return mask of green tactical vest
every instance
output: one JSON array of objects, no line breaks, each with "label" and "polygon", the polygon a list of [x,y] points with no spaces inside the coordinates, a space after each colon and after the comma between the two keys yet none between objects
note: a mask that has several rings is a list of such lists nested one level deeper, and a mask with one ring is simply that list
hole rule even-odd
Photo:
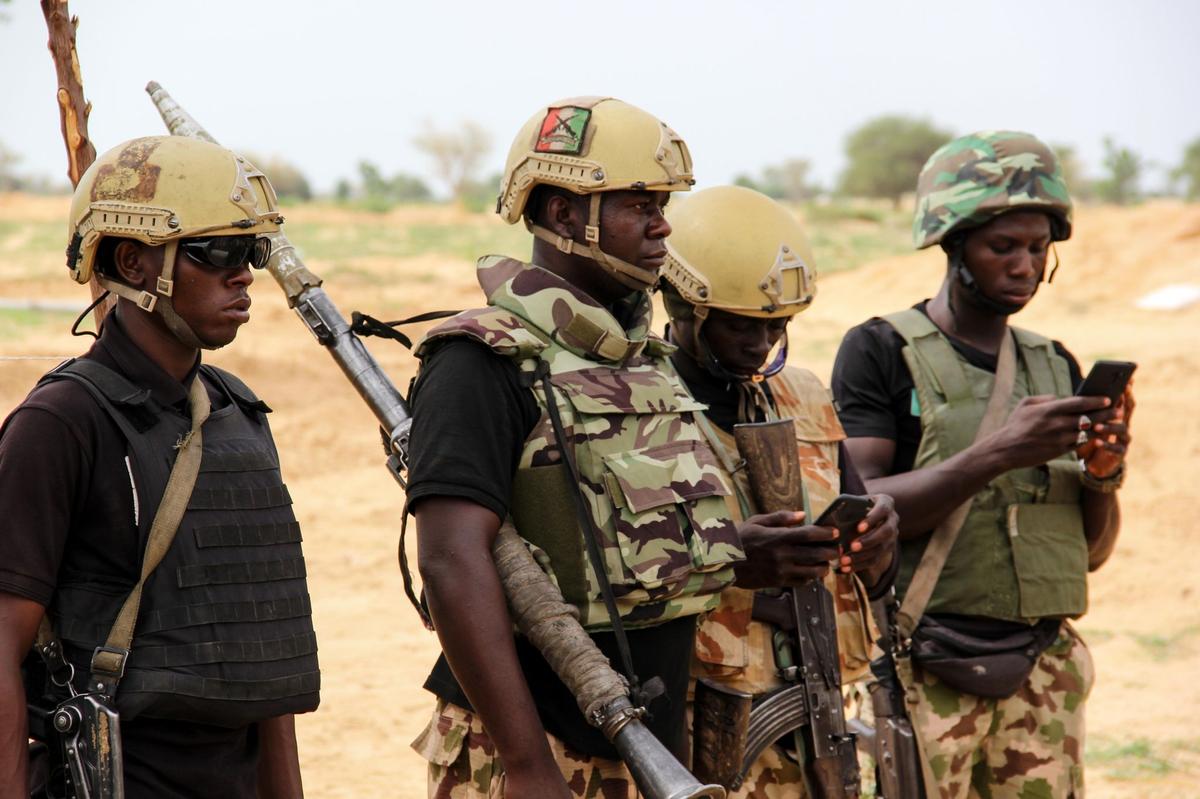
[{"label": "green tactical vest", "polygon": [[548,370],[556,404],[579,469],[584,497],[600,534],[602,555],[622,619],[629,627],[647,626],[710,609],[733,578],[732,563],[745,557],[724,501],[731,490],[693,415],[706,407],[692,399],[669,365],[670,344],[649,335],[650,305],[648,293],[632,294],[628,308],[629,328],[622,327],[612,313],[549,271],[511,259],[488,256],[476,268],[490,307],[464,312],[430,331],[417,349],[418,358],[428,354],[431,344],[452,337],[471,337],[516,362],[542,413],[522,450],[509,506],[515,526],[570,602],[579,609],[584,627],[593,630],[612,626],[588,558],[575,507],[570,475],[555,439],[539,369]]},{"label": "green tactical vest", "polygon": [[[1070,451],[1042,466],[1012,470],[994,479],[974,497],[969,514],[942,571],[925,613],[951,613],[1030,621],[1047,617],[1081,616],[1087,605],[1087,550],[1080,504],[1081,490],[1078,461]],[[906,340],[903,356],[915,383],[923,434],[913,468],[928,468],[971,446],[982,418],[994,383],[994,374],[968,364],[927,316],[914,308],[884,317]],[[1010,409],[1025,396],[1047,394],[1063,397],[1072,394],[1067,363],[1054,349],[1048,338],[1011,326],[1017,344],[1018,368]],[[902,598],[929,539],[901,542],[901,562],[896,584]]]}]

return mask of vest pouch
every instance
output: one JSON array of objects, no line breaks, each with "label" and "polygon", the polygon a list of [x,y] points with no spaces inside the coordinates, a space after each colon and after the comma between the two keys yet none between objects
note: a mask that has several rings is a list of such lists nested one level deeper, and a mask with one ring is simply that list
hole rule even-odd
[{"label": "vest pouch", "polygon": [[[586,568],[585,531],[580,530],[570,475],[565,463],[519,469],[514,476],[510,510],[514,525],[521,537],[546,553],[552,566],[552,576],[569,604],[580,607],[590,603]],[[620,581],[609,575],[614,583],[631,581],[630,576]]]},{"label": "vest pouch", "polygon": [[1018,583],[1020,616],[1029,619],[1052,617],[1077,617],[1085,612],[1087,605],[1087,548],[1083,530],[1082,510],[1077,503],[1057,504],[1016,504],[1007,508],[1007,525]]},{"label": "vest pouch", "polygon": [[727,518],[724,498],[731,493],[710,450],[701,442],[688,439],[605,456],[605,481],[615,507],[615,526],[622,559],[642,588],[652,589],[677,583],[692,572],[714,571],[743,557],[735,525]]}]

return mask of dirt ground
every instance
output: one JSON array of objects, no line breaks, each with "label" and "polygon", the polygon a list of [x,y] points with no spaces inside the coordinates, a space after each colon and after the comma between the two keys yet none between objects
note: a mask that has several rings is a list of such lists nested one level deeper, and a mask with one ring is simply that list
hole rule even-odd
[{"label": "dirt ground", "polygon": [[[1194,724],[1200,705],[1200,579],[1197,575],[1194,468],[1200,453],[1200,354],[1200,304],[1180,311],[1139,311],[1133,300],[1168,283],[1200,283],[1200,206],[1156,201],[1132,209],[1086,208],[1080,212],[1074,239],[1059,246],[1062,269],[1017,322],[1064,341],[1086,368],[1098,357],[1139,361],[1133,450],[1122,498],[1124,526],[1114,558],[1091,579],[1091,609],[1078,625],[1091,645],[1099,676],[1089,703],[1088,782],[1091,797],[1200,797],[1200,734]],[[301,754],[308,795],[316,797],[424,797],[423,765],[407,746],[427,721],[432,701],[420,686],[439,648],[404,599],[395,556],[402,495],[384,468],[375,422],[332,362],[303,330],[269,277],[261,274],[252,288],[254,321],[231,347],[213,354],[210,360],[243,376],[274,409],[272,423],[303,530],[323,674],[323,702],[318,712],[299,719]],[[933,294],[944,265],[936,252],[890,258],[823,278],[815,305],[792,325],[793,360],[827,378],[837,344],[847,327]],[[425,254],[406,259],[368,258],[356,263],[358,278],[325,286],[347,317],[352,309],[391,319],[434,308],[463,308],[480,303],[469,262]],[[0,195],[0,300],[86,301],[86,292],[66,279],[59,242],[37,248],[22,225],[65,219],[65,200]],[[41,373],[87,345],[68,334],[70,314],[44,317],[0,311],[0,417],[16,405]],[[388,341],[369,345],[399,386],[406,386],[415,366],[407,351]],[[389,225],[455,220],[453,210],[396,211],[380,220]],[[334,221],[330,211],[303,207],[288,213],[296,221]],[[308,265],[320,274],[323,263],[314,259]]]}]

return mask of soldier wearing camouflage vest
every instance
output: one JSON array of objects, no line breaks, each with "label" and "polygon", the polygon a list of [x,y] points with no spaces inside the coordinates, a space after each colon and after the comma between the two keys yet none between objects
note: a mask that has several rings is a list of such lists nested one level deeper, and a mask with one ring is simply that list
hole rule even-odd
[{"label": "soldier wearing camouflage vest", "polygon": [[[80,747],[64,746],[67,764],[78,755],[94,775],[123,773],[124,793],[92,783],[90,796],[244,798],[302,796],[293,714],[316,709],[320,679],[300,533],[267,420],[270,409],[235,376],[201,362],[201,352],[229,345],[250,317],[251,266],[264,267],[281,219],[267,178],[243,157],[205,141],[165,136],[131,140],[100,156],[79,181],[70,210],[67,265],[74,280],[86,284],[92,276],[119,298],[90,351],[48,373],[0,429],[0,615],[0,796],[26,796],[27,716],[44,729],[28,731],[57,749],[59,737],[47,732],[46,711],[84,697],[119,712],[119,720],[101,716],[119,735]],[[64,795],[62,769],[52,768],[45,796],[89,795],[81,785]],[[24,695],[18,668],[35,638],[55,657],[26,657]]]},{"label": "soldier wearing camouflage vest", "polygon": [[[811,526],[800,511],[758,515],[732,430],[735,424],[791,418],[794,422],[804,486],[814,515],[841,493],[866,494],[842,443],[845,437],[827,390],[810,370],[786,365],[789,322],[812,303],[816,290],[816,263],[804,229],[791,211],[763,195],[742,187],[718,187],[699,192],[672,206],[667,215],[672,227],[662,289],[670,324],[667,337],[677,348],[671,360],[693,396],[709,406],[701,425],[736,490],[728,499],[734,518],[749,520],[740,530],[749,560],[737,566],[737,585],[723,591],[719,606],[704,616],[699,626],[692,674],[759,698],[784,686],[773,640],[778,621],[767,611],[774,589],[823,578],[835,600],[838,646],[844,681],[861,677],[870,656],[871,636],[865,581],[874,597],[891,588],[898,524],[890,496],[879,495],[849,554],[840,556],[833,528]],[[775,743],[761,754],[731,797],[745,799],[807,796],[804,774],[794,748]]]},{"label": "soldier wearing camouflage vest", "polygon": [[[600,579],[607,576],[614,608],[627,635],[630,665],[644,689],[636,699],[649,705],[648,727],[682,758],[686,742],[685,702],[696,615],[714,606],[744,554],[724,500],[731,490],[696,421],[702,406],[691,397],[669,368],[670,345],[650,334],[650,287],[657,281],[670,228],[662,213],[670,193],[690,189],[691,158],[681,138],[653,116],[613,98],[564,99],[538,112],[519,132],[510,151],[497,209],[509,224],[523,219],[535,237],[531,263],[495,256],[480,259],[477,273],[488,307],[465,312],[434,328],[417,348],[422,367],[413,391],[412,455],[408,501],[417,521],[420,569],[429,611],[444,649],[425,686],[439,698],[430,724],[413,746],[428,760],[430,797],[633,797],[637,790],[611,743],[584,719],[573,698],[528,641],[515,635],[489,549],[503,520],[511,520],[615,668],[625,661]],[[593,568],[584,537],[595,533],[603,575]]]},{"label": "soldier wearing camouflage vest", "polygon": [[[1081,380],[1077,362],[1059,342],[1008,324],[1040,288],[1053,245],[1071,234],[1072,207],[1059,163],[1049,147],[1025,132],[987,131],[952,140],[932,155],[920,174],[913,234],[917,249],[939,244],[948,256],[947,276],[935,298],[848,331],[835,362],[833,387],[849,450],[871,490],[893,494],[901,519],[901,564],[898,576],[900,653],[896,663],[922,753],[926,791],[930,797],[1082,797],[1083,791],[1084,703],[1093,680],[1091,656],[1067,620],[1086,612],[1088,573],[1106,562],[1120,527],[1116,492],[1122,481],[1134,398],[1127,392],[1114,408],[1107,398],[1071,396]],[[1011,382],[1009,394],[990,402],[995,385]]]}]

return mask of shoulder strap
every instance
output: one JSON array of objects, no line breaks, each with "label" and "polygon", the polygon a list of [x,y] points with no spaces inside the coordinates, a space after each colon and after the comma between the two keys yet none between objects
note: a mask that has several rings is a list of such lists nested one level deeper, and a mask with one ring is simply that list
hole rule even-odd
[{"label": "shoulder strap", "polygon": [[915,308],[911,308],[882,317],[895,328],[907,344],[904,355],[915,382],[924,375],[934,380],[948,402],[972,399],[972,393],[970,383],[958,357],[947,339],[925,314]]},{"label": "shoulder strap", "polygon": [[202,380],[198,374],[189,390],[189,403],[192,419],[191,428],[176,446],[178,452],[161,502],[155,514],[145,551],[139,580],[121,608],[104,645],[97,648],[92,659],[88,690],[114,697],[128,658],[144,584],[170,548],[185,511],[198,475],[203,452],[201,427],[210,413],[210,401]]},{"label": "shoulder strap", "polygon": [[[917,567],[897,615],[897,627],[905,639],[912,635],[931,597],[941,572],[965,521],[973,501],[973,496],[955,508],[934,530]],[[985,413],[973,441],[979,441],[999,428],[1008,416],[1008,405],[1014,388],[1016,369],[1016,356],[1013,336],[1007,333],[1002,340],[993,388]]]}]

